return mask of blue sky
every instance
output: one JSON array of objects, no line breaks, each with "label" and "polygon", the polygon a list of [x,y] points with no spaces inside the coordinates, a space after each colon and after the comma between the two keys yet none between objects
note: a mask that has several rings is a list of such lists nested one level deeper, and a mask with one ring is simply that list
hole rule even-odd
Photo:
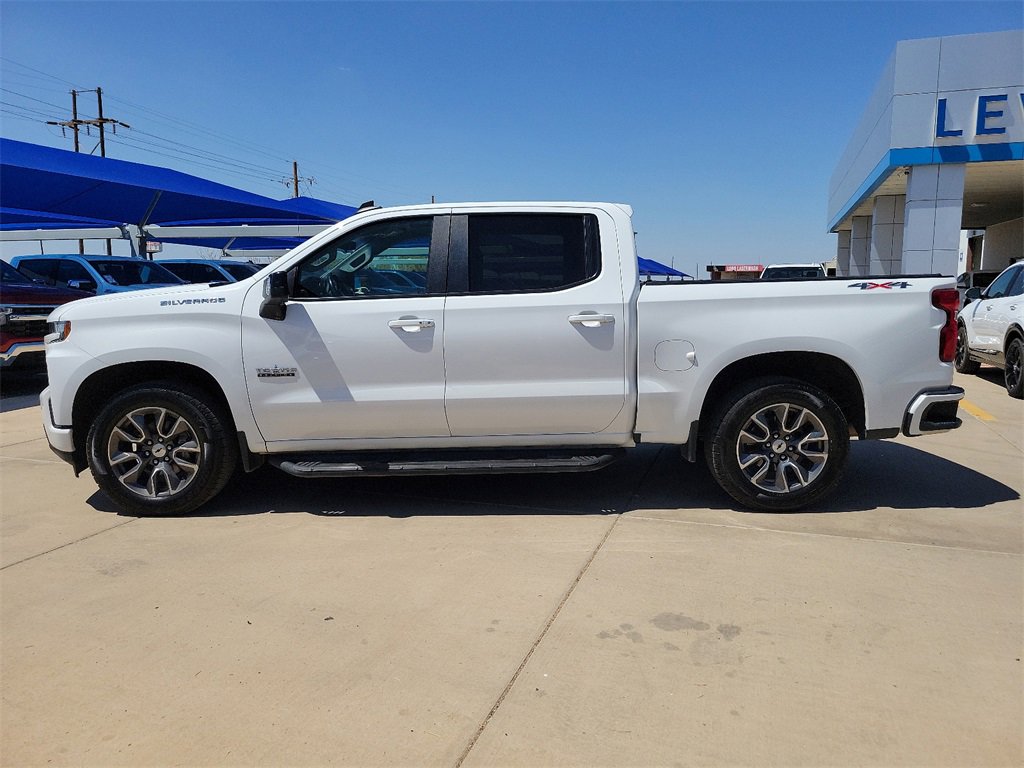
[{"label": "blue sky", "polygon": [[[836,237],[827,233],[825,212],[829,177],[897,40],[1021,28],[1024,18],[1020,2],[694,3],[594,3],[56,2],[0,2],[0,132],[6,137],[71,149],[71,139],[42,121],[70,117],[70,88],[104,88],[104,113],[133,125],[108,143],[107,156],[163,165],[281,199],[291,193],[282,183],[297,158],[302,176],[317,179],[301,191],[351,205],[371,198],[382,204],[471,200],[575,199],[625,201],[633,206],[641,254],[703,276],[705,264],[822,261],[834,255]],[[94,96],[82,95],[81,111],[94,112]]]}]

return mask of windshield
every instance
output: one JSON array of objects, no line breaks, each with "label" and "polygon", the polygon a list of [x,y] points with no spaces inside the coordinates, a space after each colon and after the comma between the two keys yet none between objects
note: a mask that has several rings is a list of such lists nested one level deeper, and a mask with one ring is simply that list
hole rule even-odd
[{"label": "windshield", "polygon": [[236,280],[241,280],[249,277],[255,274],[259,270],[256,266],[251,264],[231,263],[221,262],[220,266],[232,276]]},{"label": "windshield", "polygon": [[794,266],[790,267],[777,267],[767,268],[762,275],[762,279],[783,279],[806,278],[820,278],[824,277],[824,271],[819,267],[801,267]]},{"label": "windshield", "polygon": [[120,286],[172,284],[180,284],[184,282],[165,268],[155,263],[140,260],[136,261],[130,260],[119,261],[89,260],[90,265],[110,284]]},{"label": "windshield", "polygon": [[7,284],[20,284],[35,285],[32,281],[21,273],[7,262],[0,261],[0,282]]}]

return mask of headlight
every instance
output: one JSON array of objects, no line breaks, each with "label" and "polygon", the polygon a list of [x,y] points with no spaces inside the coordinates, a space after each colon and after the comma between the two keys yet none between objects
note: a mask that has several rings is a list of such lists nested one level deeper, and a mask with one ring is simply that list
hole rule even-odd
[{"label": "headlight", "polygon": [[49,332],[44,339],[44,343],[54,343],[63,341],[68,338],[71,332],[71,321],[57,321],[48,323]]}]

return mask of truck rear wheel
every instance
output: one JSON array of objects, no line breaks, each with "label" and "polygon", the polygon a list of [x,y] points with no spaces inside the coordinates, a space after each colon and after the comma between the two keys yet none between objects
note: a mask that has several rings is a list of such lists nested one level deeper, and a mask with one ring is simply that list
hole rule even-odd
[{"label": "truck rear wheel", "polygon": [[800,381],[775,377],[757,380],[732,392],[718,411],[705,444],[707,464],[719,485],[743,506],[762,511],[791,511],[809,506],[833,491],[841,478],[849,451],[849,426],[841,409],[820,389]]},{"label": "truck rear wheel", "polygon": [[103,408],[93,423],[87,438],[87,451],[90,468],[96,483],[128,514],[143,516],[183,514],[194,510],[214,497],[226,484],[237,463],[238,449],[230,428],[230,417],[203,392],[168,382],[151,382],[133,387],[118,394]]}]

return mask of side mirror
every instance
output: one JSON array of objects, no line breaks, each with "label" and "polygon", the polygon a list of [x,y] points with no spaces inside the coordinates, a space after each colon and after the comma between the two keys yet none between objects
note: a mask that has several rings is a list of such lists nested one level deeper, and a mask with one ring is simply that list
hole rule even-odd
[{"label": "side mirror", "polygon": [[264,290],[265,298],[261,305],[259,313],[262,318],[274,320],[284,320],[286,316],[286,305],[289,295],[287,272],[281,271],[269,274],[264,284]]},{"label": "side mirror", "polygon": [[966,291],[965,295],[964,306],[973,301],[981,298],[983,294],[983,289],[979,287],[972,287]]},{"label": "side mirror", "polygon": [[67,282],[68,287],[74,289],[89,292],[95,292],[97,287],[95,282],[91,280],[72,279]]}]

